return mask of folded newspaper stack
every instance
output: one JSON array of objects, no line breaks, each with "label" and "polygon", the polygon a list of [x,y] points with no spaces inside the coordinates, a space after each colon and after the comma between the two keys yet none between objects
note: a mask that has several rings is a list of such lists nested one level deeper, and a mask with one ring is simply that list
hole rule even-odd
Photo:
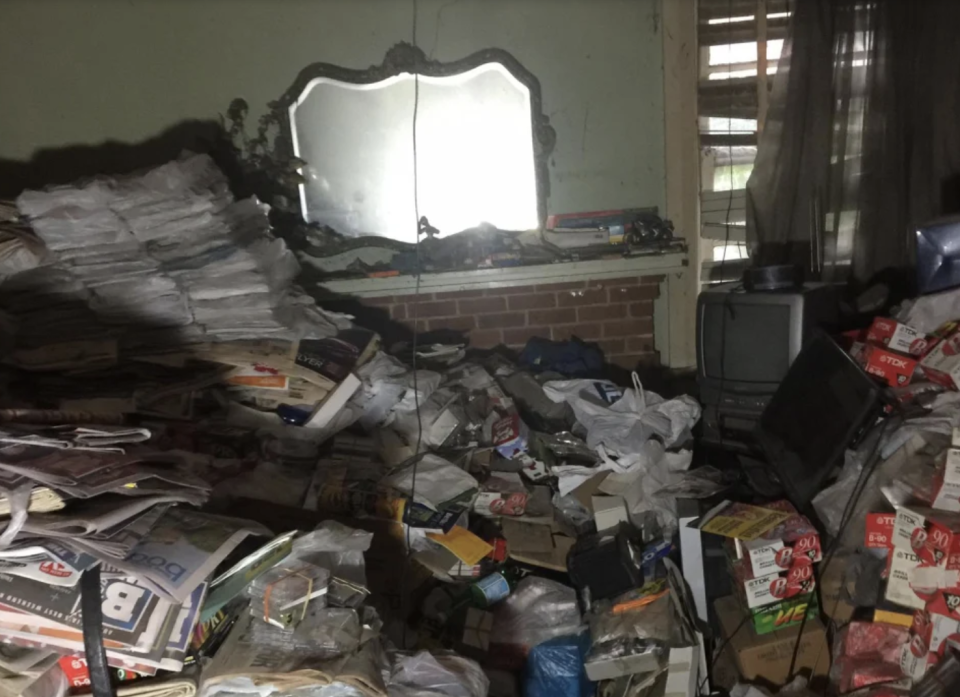
[{"label": "folded newspaper stack", "polygon": [[[6,426],[0,433],[0,488],[4,513],[0,513],[0,640],[8,654],[0,654],[0,693],[21,694],[55,661],[63,672],[84,653],[79,580],[85,571],[100,566],[104,641],[109,665],[141,675],[155,675],[158,670],[179,671],[199,615],[208,579],[218,565],[249,535],[269,535],[269,530],[250,522],[203,513],[177,504],[203,504],[211,487],[186,466],[196,466],[198,455],[174,450],[159,451],[146,445],[149,429],[120,426]],[[190,694],[174,684],[166,694]]]},{"label": "folded newspaper stack", "polygon": [[[19,273],[4,285],[0,306],[22,320],[18,340],[22,346],[39,346],[72,340],[103,338],[104,328],[114,328],[113,334],[152,344],[162,335],[171,343],[200,340],[219,341],[241,338],[330,336],[342,325],[335,316],[323,311],[292,282],[299,272],[298,262],[282,240],[272,235],[264,206],[254,199],[234,201],[225,176],[207,155],[189,155],[143,174],[117,178],[99,178],[77,184],[21,193],[16,202],[20,214],[31,226],[22,232],[23,222],[5,224],[7,243],[0,234],[0,264],[17,249],[20,257],[6,265]],[[39,238],[54,262],[40,267],[26,252],[36,250],[30,230]]]}]

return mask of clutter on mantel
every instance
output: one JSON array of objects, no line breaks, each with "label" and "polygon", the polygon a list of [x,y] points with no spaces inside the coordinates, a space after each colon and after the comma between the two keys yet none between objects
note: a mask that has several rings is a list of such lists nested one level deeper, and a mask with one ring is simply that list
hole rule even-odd
[{"label": "clutter on mantel", "polygon": [[[778,694],[908,695],[912,686],[951,678],[960,631],[960,339],[952,309],[959,290],[923,297],[834,338],[810,335],[800,316],[827,318],[820,291],[787,287],[774,296],[727,289],[718,303],[703,294],[699,341],[726,354],[699,367],[709,423],[701,424],[702,403],[688,394],[657,394],[636,374],[614,382],[601,346],[576,339],[533,338],[519,355],[429,339],[385,346],[377,328],[321,308],[297,283],[299,264],[257,200],[234,200],[221,173],[206,156],[188,156],[145,173],[26,193],[0,209],[4,387],[0,416],[0,691],[32,697],[86,693],[178,697],[248,694],[514,696]],[[730,469],[718,452],[767,458],[764,478]],[[730,431],[732,413],[752,418],[758,441]],[[766,386],[746,403],[723,399],[742,383]],[[769,333],[761,355],[748,340],[760,326]],[[782,338],[773,331],[772,316],[790,320]],[[769,373],[770,355],[783,370]]]}]

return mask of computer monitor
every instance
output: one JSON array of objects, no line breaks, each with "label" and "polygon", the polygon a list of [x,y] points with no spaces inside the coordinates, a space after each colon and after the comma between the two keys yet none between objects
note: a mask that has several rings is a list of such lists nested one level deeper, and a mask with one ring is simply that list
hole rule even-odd
[{"label": "computer monitor", "polygon": [[755,435],[768,461],[792,503],[804,511],[826,480],[843,459],[844,453],[881,412],[881,387],[852,358],[827,335],[821,334],[810,341],[793,363],[776,392],[763,412]]},{"label": "computer monitor", "polygon": [[703,291],[698,298],[697,319],[697,357],[700,398],[705,407],[704,429],[707,440],[723,439],[722,432],[749,434],[755,427],[756,421],[803,347],[820,327],[835,329],[839,318],[839,295],[837,286],[813,282],[795,290],[746,292],[739,283],[715,285]]}]

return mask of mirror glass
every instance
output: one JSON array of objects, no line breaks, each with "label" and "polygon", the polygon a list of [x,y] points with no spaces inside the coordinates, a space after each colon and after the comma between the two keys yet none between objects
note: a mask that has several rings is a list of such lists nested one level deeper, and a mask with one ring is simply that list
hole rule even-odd
[{"label": "mirror glass", "polygon": [[407,242],[417,241],[414,190],[414,108],[417,89],[416,144],[418,211],[445,235],[487,223],[503,230],[524,230],[538,227],[537,171],[529,89],[500,64],[491,61],[455,75],[439,77],[420,74],[418,88],[411,73],[403,72],[374,83],[360,84],[323,77],[313,78],[289,107],[293,153],[308,164],[303,170],[305,183],[300,186],[302,214],[307,221],[327,225],[346,236],[380,235]]}]

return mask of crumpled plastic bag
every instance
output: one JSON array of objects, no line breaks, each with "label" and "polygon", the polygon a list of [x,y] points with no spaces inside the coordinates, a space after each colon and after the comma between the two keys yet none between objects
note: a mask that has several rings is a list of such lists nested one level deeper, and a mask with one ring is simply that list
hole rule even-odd
[{"label": "crumpled plastic bag", "polygon": [[[544,385],[544,393],[555,402],[565,401],[571,406],[578,421],[587,431],[587,445],[594,449],[602,445],[609,451],[623,455],[639,451],[650,438],[658,436],[668,448],[678,444],[690,437],[691,430],[700,417],[701,409],[697,400],[685,395],[667,401],[655,393],[643,390],[638,377],[634,372],[634,389],[622,389],[606,381],[582,380],[550,381]],[[622,392],[622,396],[616,399],[616,395]]]},{"label": "crumpled plastic bag", "polygon": [[558,582],[535,576],[531,576],[521,580],[514,592],[495,607],[493,624],[490,637],[492,654],[496,645],[500,645],[498,653],[502,663],[506,661],[514,669],[521,668],[525,657],[531,648],[556,637],[579,635],[583,627],[575,590]]},{"label": "crumpled plastic bag", "polygon": [[432,695],[443,695],[447,697],[486,697],[489,686],[489,680],[478,664],[473,660],[451,653],[433,654],[426,651],[421,651],[411,656],[401,656],[395,662],[387,686],[388,696],[393,697],[416,697]]},{"label": "crumpled plastic bag", "polygon": [[557,477],[560,496],[566,496],[588,479],[603,471],[612,472],[599,488],[603,494],[622,496],[631,514],[653,513],[664,532],[669,535],[677,529],[676,498],[706,498],[722,491],[724,487],[722,473],[713,468],[705,467],[689,472],[693,451],[666,452],[662,443],[652,440],[646,442],[639,451],[631,455],[613,459],[600,447],[601,464],[594,468],[571,466],[554,466],[553,471]]},{"label": "crumpled plastic bag", "polygon": [[444,503],[454,500],[472,489],[479,489],[479,484],[475,478],[460,468],[439,456],[431,453],[425,453],[416,464],[416,478],[414,482],[414,466],[408,466],[384,479],[384,483],[411,497],[416,502],[438,511]]},{"label": "crumpled plastic bag", "polygon": [[356,393],[351,401],[360,407],[362,413],[359,419],[361,425],[367,432],[376,427],[388,425],[393,421],[397,412],[408,412],[416,408],[418,402],[422,405],[438,387],[441,381],[441,375],[433,371],[425,370],[412,371],[396,359],[382,352],[378,352],[372,359],[356,370],[356,374],[362,383],[360,390]]},{"label": "crumpled plastic bag", "polygon": [[524,679],[524,697],[590,697],[594,691],[584,669],[584,660],[589,647],[589,635],[585,632],[580,635],[559,637],[540,644],[531,650],[527,662]]},{"label": "crumpled plastic bag", "polygon": [[960,288],[954,288],[942,292],[921,296],[904,302],[900,309],[895,315],[895,319],[916,329],[920,332],[927,334],[932,333],[945,322],[954,320],[960,317]]}]

